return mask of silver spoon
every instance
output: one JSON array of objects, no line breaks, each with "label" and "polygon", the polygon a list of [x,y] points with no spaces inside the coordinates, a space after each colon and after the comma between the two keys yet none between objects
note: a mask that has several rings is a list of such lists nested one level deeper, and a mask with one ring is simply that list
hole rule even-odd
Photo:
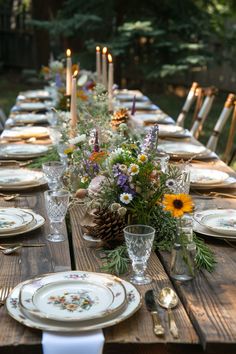
[{"label": "silver spoon", "polygon": [[11,247],[1,250],[2,253],[6,255],[9,255],[13,253],[22,248],[22,245],[18,245],[14,247]]},{"label": "silver spoon", "polygon": [[169,327],[170,331],[174,338],[178,338],[179,336],[178,329],[171,309],[177,306],[178,304],[178,297],[174,290],[168,287],[164,287],[159,293],[157,299],[158,302],[163,308],[167,309],[168,313]]}]

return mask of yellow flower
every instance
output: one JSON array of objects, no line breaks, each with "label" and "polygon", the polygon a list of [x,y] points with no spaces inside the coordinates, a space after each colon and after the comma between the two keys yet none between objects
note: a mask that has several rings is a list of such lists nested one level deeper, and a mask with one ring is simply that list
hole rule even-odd
[{"label": "yellow flower", "polygon": [[193,206],[192,198],[187,194],[165,194],[164,197],[163,202],[164,210],[171,212],[172,216],[175,217],[180,217],[184,215],[184,213],[192,212]]},{"label": "yellow flower", "polygon": [[64,154],[68,155],[69,154],[73,153],[74,149],[73,147],[70,147],[64,150]]},{"label": "yellow flower", "polygon": [[138,160],[140,163],[144,163],[148,160],[147,155],[143,154],[139,154],[138,156]]}]

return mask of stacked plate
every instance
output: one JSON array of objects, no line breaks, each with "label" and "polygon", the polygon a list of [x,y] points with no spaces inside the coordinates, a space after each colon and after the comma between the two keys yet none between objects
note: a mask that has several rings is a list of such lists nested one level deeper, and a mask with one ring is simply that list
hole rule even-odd
[{"label": "stacked plate", "polygon": [[166,114],[160,110],[158,110],[154,113],[144,113],[136,112],[134,116],[132,117],[136,124],[142,126],[147,126],[152,125],[157,123],[160,124],[174,124],[174,120]]},{"label": "stacked plate", "polygon": [[107,274],[75,271],[64,272],[44,275],[35,279],[26,281],[17,285],[9,296],[6,303],[8,312],[14,319],[29,327],[50,331],[75,332],[79,332],[108,327],[116,324],[126,319],[134,314],[141,307],[141,296],[135,287],[131,284],[114,276]]},{"label": "stacked plate", "polygon": [[189,158],[204,159],[211,158],[213,157],[212,152],[208,149],[201,145],[196,145],[191,143],[183,142],[167,142],[169,143],[165,143],[159,144],[159,148],[166,152],[168,154],[173,158],[180,159],[191,159]]},{"label": "stacked plate", "polygon": [[29,188],[36,187],[46,184],[46,182],[44,178],[44,174],[41,172],[34,171],[27,169],[21,169],[17,168],[9,169],[2,168],[1,170],[0,168],[0,189],[3,190],[12,190],[17,191],[24,190]]},{"label": "stacked plate", "polygon": [[29,100],[47,100],[51,98],[51,96],[49,92],[45,90],[30,90],[26,91],[20,92],[18,96],[17,97],[17,102],[18,100],[20,101],[28,99]]},{"label": "stacked plate", "polygon": [[1,136],[3,139],[10,140],[30,139],[31,138],[40,138],[40,139],[44,138],[48,138],[50,134],[48,129],[45,127],[36,126],[30,127],[32,126],[28,126],[24,127],[16,127],[9,129],[5,129],[2,134]]},{"label": "stacked plate", "polygon": [[43,124],[48,123],[48,115],[46,114],[39,114],[33,113],[29,113],[27,114],[18,114],[11,116],[10,117],[6,122],[6,125],[9,126],[19,125],[30,124]]},{"label": "stacked plate", "polygon": [[[158,106],[155,105],[150,102],[136,102],[135,107],[136,110],[150,111],[154,111],[158,109]],[[131,109],[133,105],[133,102],[125,101],[118,105],[118,108],[124,108]]]},{"label": "stacked plate", "polygon": [[227,173],[214,169],[196,168],[195,169],[193,166],[189,167],[190,175],[190,179],[191,187],[194,188],[200,189],[225,188],[231,185],[232,184],[236,183],[236,179],[234,177],[230,177]]},{"label": "stacked plate", "polygon": [[[188,130],[181,127],[175,125],[159,124],[158,123],[159,131],[159,137],[162,138],[184,138],[188,138],[192,136],[190,132]],[[145,128],[148,129],[150,129],[150,127]]]},{"label": "stacked plate", "polygon": [[212,210],[207,210],[200,212],[195,212],[194,217],[195,222],[194,223],[194,231],[209,236],[226,239],[232,239],[236,240],[236,210],[230,209],[210,209]]},{"label": "stacked plate", "polygon": [[16,236],[27,233],[27,232],[32,231],[40,227],[44,224],[45,220],[42,216],[36,214],[32,211],[27,210],[18,208],[0,208],[0,238],[11,237]]},{"label": "stacked plate", "polygon": [[27,159],[36,157],[44,155],[48,152],[48,147],[43,145],[23,144],[8,144],[6,145],[0,145],[0,158],[9,159],[13,158],[16,159]]},{"label": "stacked plate", "polygon": [[36,111],[44,111],[48,109],[48,107],[45,103],[39,102],[24,102],[20,103],[20,101],[17,105],[12,108],[13,113],[14,112],[19,111],[26,111],[31,112]]}]

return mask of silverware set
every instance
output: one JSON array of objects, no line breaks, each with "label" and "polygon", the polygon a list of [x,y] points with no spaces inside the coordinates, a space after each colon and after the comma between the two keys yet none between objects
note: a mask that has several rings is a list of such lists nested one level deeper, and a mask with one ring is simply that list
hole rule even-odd
[{"label": "silverware set", "polygon": [[18,244],[8,244],[0,245],[0,250],[3,254],[8,255],[14,253],[23,247],[41,247],[45,246],[45,243],[20,243]]},{"label": "silverware set", "polygon": [[170,332],[175,339],[179,338],[178,328],[176,324],[172,310],[174,308],[178,305],[178,297],[174,290],[168,287],[165,287],[155,296],[154,290],[148,290],[145,294],[145,302],[147,309],[150,313],[152,317],[153,325],[153,330],[156,336],[165,336],[165,328],[163,327],[161,319],[158,310],[158,304],[167,310],[169,327]]}]

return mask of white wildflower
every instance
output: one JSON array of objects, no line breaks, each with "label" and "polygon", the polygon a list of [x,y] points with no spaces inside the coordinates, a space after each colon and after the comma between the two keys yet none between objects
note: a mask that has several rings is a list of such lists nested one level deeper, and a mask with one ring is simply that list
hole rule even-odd
[{"label": "white wildflower", "polygon": [[122,193],[120,196],[120,198],[121,202],[125,204],[129,204],[132,200],[133,198],[132,194],[128,193]]},{"label": "white wildflower", "polygon": [[138,157],[138,161],[143,164],[143,163],[147,162],[148,158],[147,155],[143,154],[139,154]]},{"label": "white wildflower", "polygon": [[128,170],[131,176],[137,175],[139,172],[139,166],[136,164],[130,164],[130,166]]},{"label": "white wildflower", "polygon": [[69,144],[75,145],[80,143],[86,141],[86,134],[81,134],[83,135],[79,135],[74,138],[69,139]]}]

